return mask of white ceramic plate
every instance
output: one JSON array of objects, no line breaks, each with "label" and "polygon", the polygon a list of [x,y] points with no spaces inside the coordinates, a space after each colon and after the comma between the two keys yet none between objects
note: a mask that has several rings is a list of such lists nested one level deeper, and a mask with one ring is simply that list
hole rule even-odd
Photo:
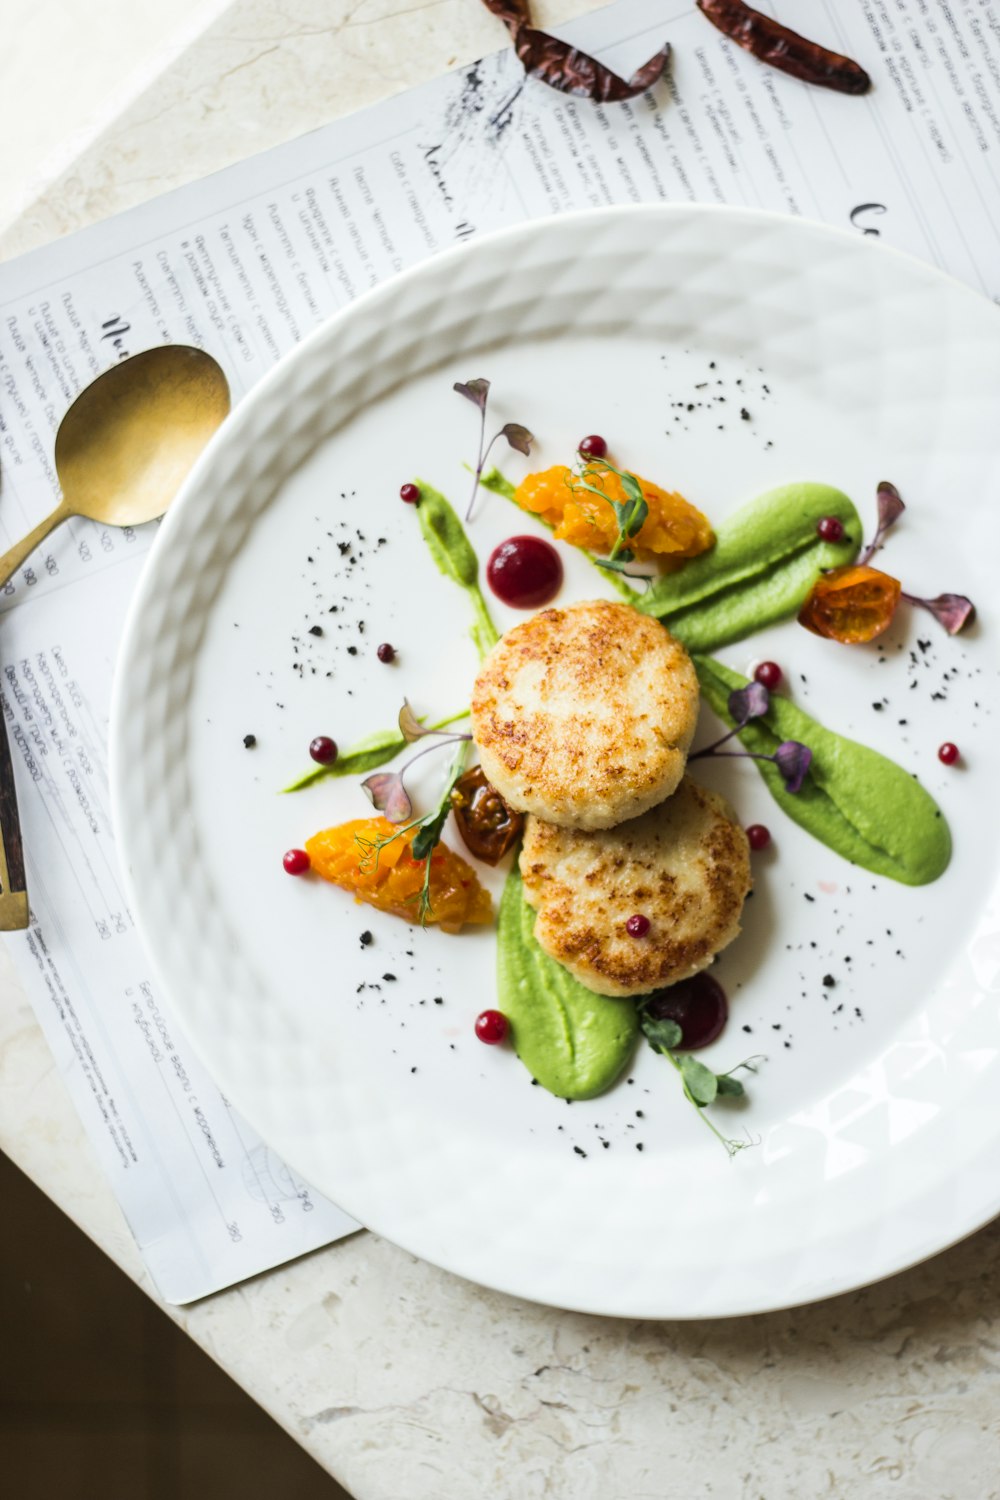
[{"label": "white ceramic plate", "polygon": [[[606,210],[523,226],[433,260],[362,298],[297,348],[243,402],[200,463],[162,529],[132,611],[119,668],[113,730],[116,819],[136,917],[161,981],[219,1084],[276,1149],[345,1210],[414,1253],[480,1282],[543,1302],[608,1314],[677,1317],[757,1312],[853,1288],[928,1255],[981,1224],[1000,1209],[1000,932],[998,928],[995,578],[1000,546],[1000,313],[970,291],[908,258],[814,225],[758,214],[695,207]],[[770,485],[810,477],[844,487],[870,520],[877,480],[893,479],[910,505],[884,560],[913,592],[966,591],[980,604],[980,626],[959,641],[907,610],[878,650],[838,648],[790,623],[719,654],[738,669],[769,656],[784,664],[794,697],[821,720],[896,757],[937,795],[954,830],[955,860],[936,885],[910,890],[851,867],[785,820],[748,762],[699,763],[698,775],[723,788],[745,821],[766,821],[774,834],[740,938],[715,969],[732,996],[731,1024],[707,1056],[718,1068],[766,1052],[748,1110],[730,1122],[760,1139],[731,1163],[684,1099],[669,1065],[643,1047],[624,1082],[600,1100],[569,1106],[534,1086],[510,1050],[477,1044],[472,1018],[494,999],[495,933],[424,933],[360,907],[321,881],[288,879],[280,855],[318,828],[367,811],[358,783],[328,781],[292,798],[275,792],[308,764],[306,745],[317,732],[346,743],[392,722],[405,693],[419,710],[442,715],[466,703],[476,666],[463,596],[436,573],[398,486],[418,474],[465,505],[478,419],[451,382],[483,374],[494,382],[490,421],[522,420],[540,437],[532,466],[568,461],[581,435],[601,431],[627,466],[685,493],[716,519]],[[497,541],[534,524],[491,497],[470,531],[482,560]],[[567,554],[566,600],[605,591],[588,564]],[[947,737],[963,748],[962,766],[943,768],[935,751]],[[415,789],[429,797],[445,771],[440,762]],[[400,650],[391,668],[374,658],[382,639]],[[503,456],[515,478],[526,461]],[[496,605],[501,629],[517,617]]]}]

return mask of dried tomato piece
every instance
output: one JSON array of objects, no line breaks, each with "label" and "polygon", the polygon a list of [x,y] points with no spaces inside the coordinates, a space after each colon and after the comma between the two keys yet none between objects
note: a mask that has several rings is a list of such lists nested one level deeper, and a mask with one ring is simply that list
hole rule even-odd
[{"label": "dried tomato piece", "polygon": [[817,635],[847,644],[866,643],[881,635],[891,623],[902,594],[901,583],[886,573],[866,565],[846,565],[826,572],[816,582],[798,617],[800,623]]},{"label": "dried tomato piece", "polygon": [[458,780],[452,792],[452,805],[459,831],[466,846],[476,858],[491,866],[496,866],[518,840],[523,829],[523,816],[512,809],[487,779],[480,766],[475,766]]}]

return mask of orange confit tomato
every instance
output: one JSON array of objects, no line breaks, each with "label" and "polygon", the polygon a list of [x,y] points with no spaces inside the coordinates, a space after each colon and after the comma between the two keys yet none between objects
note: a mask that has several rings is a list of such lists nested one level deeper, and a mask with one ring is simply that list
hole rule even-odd
[{"label": "orange confit tomato", "polygon": [[824,573],[816,582],[798,617],[800,623],[817,635],[846,644],[867,643],[881,635],[890,625],[901,597],[901,583],[878,569],[863,564],[842,566]]},{"label": "orange confit tomato", "polygon": [[[418,829],[414,828],[401,833],[384,817],[354,820],[318,832],[305,843],[313,870],[326,880],[355,895],[355,899],[410,922],[419,922],[419,900],[424,885],[426,860],[413,858],[410,847]],[[429,891],[430,905],[425,918],[450,933],[458,933],[465,924],[484,924],[492,921],[492,900],[467,861],[440,842],[430,854],[431,867]]]}]

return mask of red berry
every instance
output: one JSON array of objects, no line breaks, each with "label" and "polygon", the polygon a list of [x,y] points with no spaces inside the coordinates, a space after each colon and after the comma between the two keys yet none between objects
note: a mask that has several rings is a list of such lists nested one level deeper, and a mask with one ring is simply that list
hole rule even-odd
[{"label": "red berry", "polygon": [[589,458],[602,459],[606,456],[608,449],[607,441],[599,435],[590,435],[581,440],[578,446],[578,452],[585,457]]},{"label": "red berry", "polygon": [[328,765],[337,761],[338,749],[336,742],[328,736],[317,736],[310,742],[309,749],[310,757],[319,764]]},{"label": "red berry", "polygon": [[478,1015],[475,1022],[475,1034],[480,1041],[488,1045],[497,1045],[505,1039],[508,1031],[508,1022],[506,1016],[501,1012],[494,1009],[488,1009]]},{"label": "red berry", "polygon": [[400,497],[406,504],[416,504],[420,498],[420,491],[418,486],[413,483],[404,483],[400,489]]},{"label": "red berry", "polygon": [[822,540],[833,543],[841,541],[844,535],[844,528],[840,519],[834,516],[828,516],[820,519],[816,527],[817,533]]},{"label": "red berry", "polygon": [[939,748],[938,753],[938,757],[941,762],[946,765],[952,765],[958,760],[960,753],[958,746],[951,742],[945,742]]},{"label": "red berry", "polygon": [[305,873],[311,868],[311,862],[309,854],[305,850],[296,848],[287,851],[283,857],[283,867],[288,874],[297,876]]},{"label": "red berry", "polygon": [[379,645],[377,649],[377,656],[379,661],[385,663],[390,663],[394,661],[396,654],[395,648],[389,643],[386,642]]},{"label": "red berry", "polygon": [[771,841],[771,835],[769,830],[765,825],[755,824],[747,827],[746,834],[751,850],[760,851],[768,847]]},{"label": "red berry", "polygon": [[627,919],[626,929],[630,936],[637,938],[645,937],[649,931],[651,924],[649,918],[642,914],[634,914]]},{"label": "red berry", "polygon": [[759,664],[754,672],[754,679],[770,691],[776,690],[781,683],[783,674],[779,665],[772,661],[764,661]]}]

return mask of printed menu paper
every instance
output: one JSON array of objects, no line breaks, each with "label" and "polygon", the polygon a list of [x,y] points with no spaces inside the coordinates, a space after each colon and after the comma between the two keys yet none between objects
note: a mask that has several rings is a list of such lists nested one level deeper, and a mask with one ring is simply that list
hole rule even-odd
[{"label": "printed menu paper", "polygon": [[[806,86],[761,65],[711,27],[692,5],[623,0],[562,30],[624,74],[670,39],[673,67],[653,91],[629,103],[597,107],[526,83],[510,49],[0,267],[0,546],[8,548],[53,508],[59,493],[52,448],[59,419],[80,389],[113,363],[163,341],[207,348],[225,368],[235,401],[315,324],[379,281],[449,245],[528,218],[612,203],[663,201],[745,205],[814,218],[920,256],[1000,301],[1000,16],[988,0],[799,0],[795,27],[860,60],[876,82],[871,94],[858,99]],[[353,1221],[310,1189],[238,1116],[202,1068],[173,1018],[168,995],[156,992],[121,889],[109,813],[107,735],[111,681],[125,610],[156,527],[118,530],[72,520],[46,541],[0,593],[0,687],[14,761],[27,857],[32,927],[8,940],[37,1015],[160,1291],[170,1302],[190,1301],[351,1232]]]}]

